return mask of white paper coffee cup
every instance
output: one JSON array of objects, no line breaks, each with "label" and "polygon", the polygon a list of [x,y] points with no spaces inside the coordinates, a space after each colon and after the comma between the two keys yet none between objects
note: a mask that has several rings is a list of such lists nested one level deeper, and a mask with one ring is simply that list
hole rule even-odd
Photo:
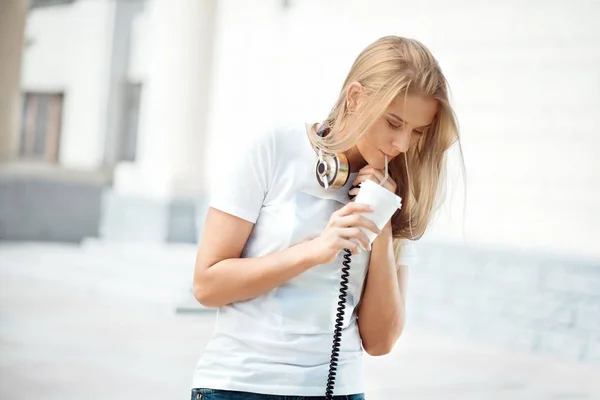
[{"label": "white paper coffee cup", "polygon": [[[359,192],[354,201],[357,203],[369,204],[375,211],[367,213],[360,213],[360,214],[373,221],[381,230],[393,215],[396,210],[400,209],[402,205],[401,198],[387,189],[371,180],[367,180],[360,185]],[[365,228],[361,228],[367,236],[372,244],[377,235],[373,232]]]}]

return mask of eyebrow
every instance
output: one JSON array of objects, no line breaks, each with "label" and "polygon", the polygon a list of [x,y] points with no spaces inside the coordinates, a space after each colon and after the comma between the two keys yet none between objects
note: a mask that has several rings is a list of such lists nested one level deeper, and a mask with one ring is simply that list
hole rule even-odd
[{"label": "eyebrow", "polygon": [[[391,113],[388,114],[390,115],[402,122],[403,124],[407,124],[406,123],[402,118],[395,114]],[[425,129],[431,127],[432,123],[429,124],[425,126],[414,128],[417,129]]]}]

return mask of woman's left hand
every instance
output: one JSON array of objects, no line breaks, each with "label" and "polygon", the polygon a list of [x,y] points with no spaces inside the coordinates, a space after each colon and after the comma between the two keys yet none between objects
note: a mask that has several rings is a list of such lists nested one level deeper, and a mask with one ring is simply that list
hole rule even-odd
[{"label": "woman's left hand", "polygon": [[[385,175],[385,171],[376,169],[368,165],[360,170],[355,180],[352,184],[352,186],[357,186],[368,179],[373,181],[378,184],[384,179]],[[389,177],[383,185],[383,187],[389,190],[393,193],[396,193],[397,184]],[[355,187],[349,191],[349,196],[356,196],[361,188]]]}]

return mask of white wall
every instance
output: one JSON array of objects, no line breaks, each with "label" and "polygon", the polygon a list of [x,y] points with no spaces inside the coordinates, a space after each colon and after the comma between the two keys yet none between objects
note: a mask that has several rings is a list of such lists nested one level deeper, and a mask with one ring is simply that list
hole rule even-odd
[{"label": "white wall", "polygon": [[[382,35],[393,34],[416,38],[425,43],[439,60],[451,84],[454,105],[459,118],[468,177],[466,214],[463,225],[463,186],[455,163],[451,164],[450,198],[427,237],[600,256],[600,159],[593,156],[600,142],[595,124],[600,106],[600,3],[584,0],[573,2],[532,0],[527,2],[512,0],[493,3],[468,0],[414,2],[387,0],[290,1],[291,7],[285,10],[279,0],[247,2],[219,0],[213,80],[205,95],[211,99],[205,169],[209,179],[218,178],[219,164],[257,132],[277,121],[317,120],[325,117],[354,58],[365,46]],[[80,0],[72,6],[37,9],[29,16],[27,37],[34,41],[26,53],[22,85],[28,90],[65,90],[66,96],[60,158],[64,166],[93,169],[101,164],[104,141],[111,19],[111,1]],[[147,78],[148,33],[147,16],[140,15],[129,75],[143,80]]]},{"label": "white wall", "polygon": [[277,0],[265,0],[256,2],[218,1],[216,38],[212,80],[209,128],[209,148],[206,161],[207,180],[218,178],[218,165],[223,162],[231,151],[243,147],[246,141],[261,130],[272,125],[275,117],[275,85],[279,82],[275,79],[278,72],[277,36],[281,17],[278,6],[281,2]]},{"label": "white wall", "polygon": [[80,169],[94,169],[100,167],[102,163],[106,125],[106,103],[108,87],[108,74],[113,12],[113,5],[111,1],[88,0],[79,0],[72,5],[35,9],[28,15],[26,37],[32,44],[25,50],[22,80],[22,88],[27,91],[64,91],[65,97],[60,145],[59,163],[66,167]]},{"label": "white wall", "polygon": [[150,24],[150,16],[148,11],[148,7],[147,5],[143,12],[138,13],[132,22],[131,33],[131,45],[129,57],[129,62],[127,74],[128,75],[127,79],[132,82],[142,82],[148,78],[148,65],[149,53],[151,50],[151,46],[149,34]]},{"label": "white wall", "polygon": [[218,72],[216,77],[211,130],[212,143],[207,161],[208,174],[215,174],[214,162],[225,156],[228,148],[240,145],[248,134],[247,125],[259,126],[274,119],[310,120],[323,118],[336,98],[339,88],[354,58],[362,48],[380,36],[393,34],[415,38],[426,44],[438,59],[450,82],[456,111],[462,128],[462,141],[468,175],[466,214],[463,227],[463,187],[456,167],[451,175],[453,194],[427,237],[596,256],[600,255],[600,159],[594,156],[600,145],[600,136],[595,125],[600,112],[600,2],[528,1],[480,2],[473,0],[434,0],[415,2],[389,0],[353,1],[332,0],[326,2],[315,0],[291,1],[292,7],[286,11],[281,8],[282,2],[270,0],[252,3],[254,7],[232,0],[220,1]]},{"label": "white wall", "polygon": [[132,28],[132,49],[128,72],[128,79],[142,82],[138,134],[135,163],[120,163],[115,172],[115,189],[121,192],[161,198],[176,196],[198,196],[204,190],[203,157],[205,145],[207,113],[211,98],[210,90],[215,17],[217,0],[178,0],[176,7],[171,0],[149,0],[145,6],[144,12],[135,17]]}]

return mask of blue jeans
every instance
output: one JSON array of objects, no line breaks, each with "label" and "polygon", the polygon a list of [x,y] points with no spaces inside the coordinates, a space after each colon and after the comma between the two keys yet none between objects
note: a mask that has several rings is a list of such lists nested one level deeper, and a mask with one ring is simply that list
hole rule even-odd
[{"label": "blue jeans", "polygon": [[[192,390],[191,396],[191,400],[325,400],[325,396],[305,396],[283,395],[272,395],[233,391],[197,388]],[[351,395],[343,395],[333,396],[334,400],[365,400],[364,394],[353,394]]]}]

